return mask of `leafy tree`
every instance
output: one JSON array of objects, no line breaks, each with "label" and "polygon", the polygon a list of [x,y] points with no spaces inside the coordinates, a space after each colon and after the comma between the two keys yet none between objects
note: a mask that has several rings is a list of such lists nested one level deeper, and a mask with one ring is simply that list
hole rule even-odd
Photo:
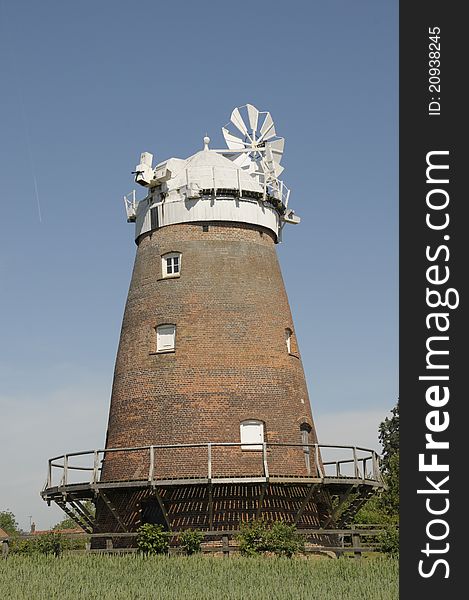
[{"label": "leafy tree", "polygon": [[399,400],[391,412],[392,414],[391,418],[387,418],[380,424],[379,431],[379,438],[383,447],[382,464],[382,470],[387,486],[381,498],[382,510],[393,520],[398,521],[399,505]]},{"label": "leafy tree", "polygon": [[396,527],[388,526],[378,537],[378,541],[380,550],[386,554],[392,556],[399,556],[399,533]]},{"label": "leafy tree", "polygon": [[379,495],[375,495],[363,506],[354,519],[355,523],[363,523],[386,524],[394,527],[399,522],[399,400],[391,412],[391,417],[386,417],[383,422],[379,425],[379,439],[383,447],[381,466],[382,474],[388,488]]},{"label": "leafy tree", "polygon": [[11,535],[20,532],[19,527],[14,514],[9,509],[5,509],[7,510],[0,511],[0,528],[4,530],[7,533]]},{"label": "leafy tree", "polygon": [[386,514],[398,520],[399,508],[399,452],[396,452],[390,457],[388,470],[384,475],[387,486],[387,491],[386,489],[382,496],[382,505]]},{"label": "leafy tree", "polygon": [[385,474],[389,473],[391,469],[391,460],[394,455],[399,453],[399,400],[391,412],[392,416],[390,418],[386,417],[379,427],[379,439],[383,447],[382,460],[382,469]]},{"label": "leafy tree", "polygon": [[387,526],[390,522],[389,516],[383,509],[383,504],[382,495],[374,494],[362,507],[354,517],[354,524],[370,524]]},{"label": "leafy tree", "polygon": [[68,517],[55,524],[52,529],[55,531],[57,530],[72,529],[79,527],[80,525],[78,522],[73,519],[69,517]]}]

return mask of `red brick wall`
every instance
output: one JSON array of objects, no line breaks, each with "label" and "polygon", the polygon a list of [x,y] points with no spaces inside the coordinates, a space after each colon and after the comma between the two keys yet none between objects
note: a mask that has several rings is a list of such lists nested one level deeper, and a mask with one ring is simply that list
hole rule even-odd
[{"label": "red brick wall", "polygon": [[[257,418],[265,423],[265,437],[268,442],[301,443],[300,423],[306,419],[313,426],[303,368],[297,346],[291,314],[272,235],[269,231],[243,224],[210,223],[208,232],[204,232],[201,224],[190,223],[167,226],[140,238],[124,317],[115,370],[106,447],[123,447],[156,444],[226,442],[240,442],[240,421]],[[206,452],[201,450],[171,452],[164,450],[156,454],[155,473],[167,477],[206,474]],[[262,453],[225,450],[214,451],[214,469],[235,474],[258,474]],[[102,479],[145,479],[148,471],[148,457],[121,454],[105,461]],[[278,474],[305,474],[305,463],[302,448],[295,451],[272,450],[269,454],[269,466]],[[174,353],[156,354],[156,325],[164,323],[176,323],[176,349]],[[169,252],[182,252],[182,270],[179,278],[162,279],[161,256]],[[293,331],[292,356],[287,351],[284,332],[288,328]],[[310,435],[310,443],[316,443],[314,425]]]}]

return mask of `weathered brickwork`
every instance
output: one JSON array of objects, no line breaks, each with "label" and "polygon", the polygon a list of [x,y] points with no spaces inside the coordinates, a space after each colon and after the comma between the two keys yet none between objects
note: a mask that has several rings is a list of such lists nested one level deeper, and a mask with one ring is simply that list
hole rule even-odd
[{"label": "weathered brickwork", "polygon": [[[304,374],[287,297],[276,253],[273,233],[253,226],[240,224],[210,223],[207,231],[198,223],[165,226],[140,238],[124,316],[115,370],[106,446],[112,448],[167,444],[222,442],[240,442],[240,422],[249,419],[264,421],[266,442],[302,443],[300,426],[306,422],[312,427],[308,443],[317,442]],[[158,477],[205,476],[207,468],[207,453],[205,449],[171,451],[161,450],[155,455],[155,472]],[[262,453],[242,451],[238,448],[220,448],[213,451],[213,475],[262,475]],[[102,480],[144,479],[148,476],[149,456],[120,453],[113,456],[107,454],[102,473]],[[305,456],[300,447],[290,449],[272,448],[269,452],[269,465],[273,474],[306,475]],[[176,346],[174,352],[156,353],[156,327],[161,324],[176,324]],[[161,256],[170,252],[181,253],[181,272],[179,277],[163,278]],[[293,331],[289,354],[286,342],[286,329]],[[314,456],[310,462],[314,470]]]}]

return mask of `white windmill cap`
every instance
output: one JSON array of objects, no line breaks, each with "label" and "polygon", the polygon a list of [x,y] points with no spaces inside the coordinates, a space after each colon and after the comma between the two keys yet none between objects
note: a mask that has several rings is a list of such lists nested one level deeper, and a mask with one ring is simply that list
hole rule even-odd
[{"label": "white windmill cap", "polygon": [[[234,109],[231,115],[231,123],[221,129],[227,145],[226,149],[209,149],[210,139],[207,133],[203,139],[204,148],[186,159],[171,158],[152,167],[150,158],[136,167],[136,181],[149,189],[148,197],[136,205],[132,204],[137,237],[149,231],[172,224],[188,222],[227,221],[246,223],[270,229],[278,241],[284,223],[298,223],[299,219],[288,206],[289,190],[278,177],[284,169],[280,164],[284,147],[284,139],[277,136],[270,112],[261,112],[250,103],[242,107]],[[236,127],[238,133],[234,134],[228,127]]]}]

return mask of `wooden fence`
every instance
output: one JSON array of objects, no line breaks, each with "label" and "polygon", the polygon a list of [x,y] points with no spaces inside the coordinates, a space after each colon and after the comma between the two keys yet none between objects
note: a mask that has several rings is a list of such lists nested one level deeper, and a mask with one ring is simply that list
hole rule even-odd
[{"label": "wooden fence", "polygon": [[[378,536],[383,530],[381,526],[367,525],[362,527],[358,526],[353,528],[339,529],[297,530],[305,539],[305,554],[324,553],[333,553],[337,556],[350,553],[356,558],[360,558],[363,553],[377,551],[379,545]],[[133,553],[137,552],[137,548],[131,545],[138,533],[113,533],[88,534],[84,533],[64,534],[57,534],[68,540],[85,540],[85,548],[76,550],[65,550],[66,553],[81,553],[116,554]],[[237,538],[240,530],[232,530],[228,531],[203,531],[202,553],[211,554],[221,554],[225,556],[239,552],[239,545]],[[174,533],[171,539],[170,546],[170,554],[177,554],[181,552],[177,544],[178,533]],[[329,536],[336,540],[336,545],[322,545],[315,542],[314,538],[322,538]],[[8,558],[10,541],[14,538],[7,538],[2,541],[2,558]],[[115,540],[126,538],[129,542],[128,547],[114,547]],[[38,534],[19,535],[16,539],[21,540],[38,539]],[[93,538],[100,541],[101,548],[91,548]]]}]

